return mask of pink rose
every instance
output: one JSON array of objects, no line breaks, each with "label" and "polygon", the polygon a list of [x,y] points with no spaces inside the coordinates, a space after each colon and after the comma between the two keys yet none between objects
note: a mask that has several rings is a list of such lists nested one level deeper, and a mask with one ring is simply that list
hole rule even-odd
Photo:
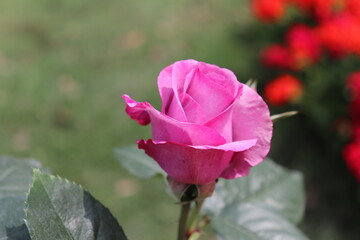
[{"label": "pink rose", "polygon": [[136,102],[126,95],[123,96],[127,104],[126,113],[140,124],[145,125],[151,122],[153,139],[137,141],[139,148],[144,149],[147,154],[156,160],[159,165],[166,171],[169,176],[177,181],[190,184],[197,184],[201,185],[209,183],[220,177],[230,179],[246,176],[251,168],[261,162],[269,151],[272,134],[272,123],[267,105],[255,90],[237,81],[236,77],[230,70],[194,60],[182,60],[174,63],[160,72],[158,79],[158,85],[162,103],[162,112],[158,111],[146,102]]}]

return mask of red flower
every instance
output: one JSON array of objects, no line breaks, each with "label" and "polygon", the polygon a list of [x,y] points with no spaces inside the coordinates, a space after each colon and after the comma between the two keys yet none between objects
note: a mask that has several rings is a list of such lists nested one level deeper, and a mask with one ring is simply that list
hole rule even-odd
[{"label": "red flower", "polygon": [[286,69],[293,69],[294,64],[291,55],[290,51],[285,47],[278,44],[273,44],[264,50],[261,54],[261,61],[265,66],[273,68]]},{"label": "red flower", "polygon": [[350,170],[354,175],[359,182],[360,182],[360,141],[354,141],[345,146],[343,150],[343,158],[344,158],[347,165]]},{"label": "red flower", "polygon": [[285,0],[253,0],[251,4],[252,10],[255,16],[260,20],[266,22],[274,22],[280,19],[284,16],[285,8]]},{"label": "red flower", "polygon": [[304,12],[305,13],[310,14],[314,16],[319,20],[324,20],[332,16],[333,12],[343,4],[340,3],[344,0],[290,0],[294,5],[298,7],[299,10]]},{"label": "red flower", "polygon": [[351,73],[348,77],[347,82],[347,86],[350,91],[352,98],[357,95],[360,95],[360,71],[358,71]]},{"label": "red flower", "polygon": [[304,24],[299,24],[292,26],[289,30],[286,35],[286,39],[287,45],[290,51],[293,62],[295,64],[294,69],[302,69],[307,66],[313,64],[319,60],[321,52],[321,48],[320,41],[315,33],[313,29]]},{"label": "red flower", "polygon": [[355,139],[360,139],[360,123],[353,122],[351,127],[352,137]]},{"label": "red flower", "polygon": [[265,66],[270,67],[282,69],[297,70],[303,69],[309,65],[313,64],[319,60],[321,52],[321,48],[320,41],[317,35],[314,30],[307,26],[303,24],[298,24],[289,29],[286,35],[286,47],[278,44],[274,44],[270,46],[263,51],[261,55],[261,61]]},{"label": "red flower", "polygon": [[347,82],[347,86],[349,90],[350,98],[349,110],[349,114],[353,122],[359,123],[360,125],[360,71],[356,71],[348,76]]},{"label": "red flower", "polygon": [[360,183],[360,71],[356,71],[349,75],[347,81],[347,88],[348,86],[350,96],[349,113],[352,123],[352,137],[354,141],[346,146],[343,150],[343,156],[350,170],[355,176]]},{"label": "red flower", "polygon": [[264,93],[264,97],[269,104],[276,106],[282,106],[295,101],[302,95],[303,91],[303,85],[300,80],[293,76],[288,74],[285,74],[271,81],[265,86]]},{"label": "red flower", "polygon": [[350,13],[354,16],[360,19],[360,0],[346,0],[345,3],[345,11],[349,12]]},{"label": "red flower", "polygon": [[360,54],[360,20],[355,17],[347,12],[342,12],[344,13],[339,14],[328,20],[323,22],[318,28],[318,32],[320,39],[322,43],[330,52],[333,57],[341,57],[347,54],[351,53],[355,53]]}]

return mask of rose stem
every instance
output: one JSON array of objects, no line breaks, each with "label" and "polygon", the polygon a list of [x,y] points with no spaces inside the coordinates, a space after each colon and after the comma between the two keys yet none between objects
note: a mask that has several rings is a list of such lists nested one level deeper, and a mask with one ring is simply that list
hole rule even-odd
[{"label": "rose stem", "polygon": [[191,215],[190,218],[187,229],[190,233],[195,230],[197,230],[197,220],[200,213],[201,208],[203,204],[204,201],[205,200],[200,198],[200,199],[197,200],[196,203],[194,210],[193,210]]},{"label": "rose stem", "polygon": [[198,228],[201,229],[205,227],[210,221],[210,220],[209,216],[205,216],[199,221],[198,226]]},{"label": "rose stem", "polygon": [[187,220],[189,213],[191,202],[186,202],[188,203],[182,203],[181,209],[180,220],[179,218],[178,235],[178,240],[187,240],[185,239],[186,231],[186,226]]}]

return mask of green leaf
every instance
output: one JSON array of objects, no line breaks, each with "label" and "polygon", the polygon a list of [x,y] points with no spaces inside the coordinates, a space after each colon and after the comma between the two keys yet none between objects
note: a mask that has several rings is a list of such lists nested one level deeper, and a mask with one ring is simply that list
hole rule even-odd
[{"label": "green leaf", "polygon": [[305,204],[304,199],[303,183],[301,173],[287,171],[267,158],[264,162],[253,168],[247,177],[230,180],[221,180],[218,182],[213,196],[206,201],[206,209],[216,215],[220,213],[227,205],[233,204],[243,204],[244,202],[248,202],[273,212],[282,216],[294,223],[298,223],[302,218]]},{"label": "green leaf", "polygon": [[[304,196],[302,176],[299,173],[287,171],[267,158],[264,162],[253,168],[247,177],[230,180],[222,180],[218,182],[214,193],[212,197],[206,200],[204,208],[205,211],[215,216],[213,222],[215,230],[225,239],[230,239],[231,234],[235,234],[245,239],[277,239],[275,235],[284,236],[286,235],[286,231],[290,231],[290,235],[297,238],[288,238],[284,237],[283,239],[305,239],[293,225],[299,222],[303,216],[304,208]],[[269,232],[273,231],[277,234],[268,238],[260,237],[259,233],[262,227]],[[225,237],[224,232],[220,230],[220,225],[225,229],[229,229],[229,236]],[[253,209],[253,215],[245,214],[249,208]],[[274,221],[273,225],[267,223],[264,219],[268,219],[269,222]],[[248,221],[259,228],[250,227]],[[283,227],[284,234],[278,230]],[[233,215],[236,211],[238,215]]]},{"label": "green leaf", "polygon": [[40,172],[39,170],[34,170],[34,179],[27,199],[26,222],[32,240],[59,239],[65,240],[68,239],[94,239],[125,240],[127,239],[121,227],[116,220],[106,208],[80,187],[66,180]]},{"label": "green leaf", "polygon": [[231,240],[235,239],[250,240],[273,240],[277,239],[296,240],[307,240],[308,238],[304,235],[290,222],[278,215],[265,209],[260,208],[256,205],[249,203],[244,203],[242,204],[233,204],[226,207],[221,214],[212,220],[212,225],[219,238],[223,240]]},{"label": "green leaf", "polygon": [[136,147],[138,146],[128,146],[114,149],[114,154],[120,164],[132,174],[137,177],[142,178],[150,178],[159,175],[164,177],[165,189],[166,193],[175,200],[179,200],[174,194],[170,188],[166,179],[167,173],[158,165],[156,161],[147,155],[141,150]]},{"label": "green leaf", "polygon": [[30,239],[30,237],[24,221],[25,213],[24,213],[26,194],[27,193],[32,181],[32,168],[39,168],[41,164],[36,161],[29,159],[17,159],[10,157],[0,157],[0,239],[3,240],[7,239],[26,240]]},{"label": "green leaf", "polygon": [[115,156],[122,165],[125,168],[132,174],[138,177],[143,178],[148,178],[152,177],[156,175],[161,175],[165,176],[167,175],[161,168],[157,163],[157,162],[150,157],[145,154],[142,150],[140,150],[135,146],[130,146],[128,147],[116,148],[114,151]]}]

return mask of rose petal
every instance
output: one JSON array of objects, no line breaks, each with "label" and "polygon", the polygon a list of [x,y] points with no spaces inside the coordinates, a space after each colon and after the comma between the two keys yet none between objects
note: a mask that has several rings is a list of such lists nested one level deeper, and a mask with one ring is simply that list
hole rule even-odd
[{"label": "rose petal", "polygon": [[[190,95],[198,104],[202,108],[202,112],[206,114],[203,118],[208,120],[213,118],[223,111],[233,102],[234,98],[237,94],[238,86],[238,82],[233,74],[229,70],[220,68],[216,66],[199,62],[196,68],[187,75],[186,84],[187,87],[185,92],[179,94],[185,95],[186,94]],[[188,120],[192,117],[192,112],[188,113],[185,108],[184,110]],[[216,99],[216,104],[212,104],[213,99]],[[195,122],[202,124],[206,122]]]},{"label": "rose petal", "polygon": [[210,80],[215,82],[219,85],[222,86],[224,91],[226,91],[226,94],[231,96],[234,97],[237,95],[238,85],[239,83],[236,77],[233,72],[225,68],[221,68],[215,65],[214,65],[201,62],[199,64],[199,68],[202,73],[207,76]]},{"label": "rose petal", "polygon": [[187,121],[185,114],[182,108],[181,103],[178,97],[174,92],[172,88],[172,68],[168,67],[161,71],[158,77],[158,83],[160,95],[162,99],[162,112],[167,115],[171,117],[180,121],[185,122]]},{"label": "rose petal", "polygon": [[190,95],[186,94],[184,95],[182,102],[182,106],[187,117],[188,122],[195,123],[199,123],[206,122],[207,120],[206,115],[203,109]]},{"label": "rose petal", "polygon": [[226,142],[232,142],[233,140],[232,126],[233,122],[232,119],[233,109],[234,107],[240,99],[240,98],[242,94],[242,89],[244,84],[238,82],[238,87],[237,94],[234,98],[233,103],[227,107],[224,111],[219,113],[218,116],[215,117],[203,125],[216,130],[221,136],[225,138]]},{"label": "rose petal", "polygon": [[128,96],[124,94],[123,98],[125,99],[127,106],[127,112],[130,116],[132,118],[140,123],[147,122],[148,124],[148,116],[151,121],[152,131],[153,135],[153,139],[157,141],[167,141],[176,142],[181,144],[192,145],[211,145],[215,146],[223,144],[227,141],[215,130],[208,127],[196,124],[180,122],[158,111],[154,108],[147,102],[137,102],[133,100]]},{"label": "rose petal", "polygon": [[162,112],[167,115],[177,120],[185,122],[187,121],[185,114],[182,108],[180,99],[179,94],[182,90],[184,85],[187,73],[190,72],[193,67],[199,63],[194,60],[185,60],[183,61],[179,61],[167,67],[161,71],[158,77],[158,86],[163,105],[162,106]]},{"label": "rose petal", "polygon": [[244,177],[248,175],[252,166],[246,161],[244,159],[244,154],[246,151],[242,152],[240,152],[234,153],[231,163],[222,173],[220,177],[223,178],[228,179],[232,179],[242,177]]},{"label": "rose petal", "polygon": [[230,162],[235,151],[242,151],[251,148],[257,141],[253,139],[247,141],[243,141],[236,143],[230,143],[215,147],[209,146],[190,146],[169,142],[158,142],[150,140],[145,141],[143,140],[138,141],[138,145],[140,149],[144,149],[147,154],[156,160],[161,167],[167,172],[167,174],[177,181],[192,184],[206,184],[213,181],[218,178]]},{"label": "rose petal", "polygon": [[140,124],[143,125],[147,125],[149,122],[150,124],[150,117],[147,110],[151,105],[149,103],[145,102],[140,103],[135,101],[132,99],[127,95],[123,95],[122,98],[125,99],[126,103],[126,112],[129,116]]},{"label": "rose petal", "polygon": [[[246,140],[231,142],[216,146],[204,145],[197,145],[199,146],[193,145],[185,145],[188,147],[201,150],[212,149],[214,149],[226,151],[240,152],[248,149],[252,147],[256,144],[257,140],[258,139],[248,139],[250,140]],[[170,143],[172,142],[151,140],[154,144],[163,144]],[[174,143],[173,144],[181,145],[183,144]]]},{"label": "rose petal", "polygon": [[[183,60],[170,65],[160,72],[158,79],[159,90],[163,103],[162,112],[171,117],[179,121],[197,123],[202,124],[213,118],[225,109],[232,103],[234,98],[237,94],[238,86],[238,82],[235,75],[229,69],[219,68],[218,66],[192,60]],[[209,104],[210,98],[216,98],[217,104]],[[190,96],[191,101],[188,100]]]},{"label": "rose petal", "polygon": [[246,139],[252,139],[257,138],[257,142],[255,146],[243,152],[238,156],[235,157],[228,168],[229,170],[223,173],[222,177],[227,178],[234,178],[244,175],[242,166],[244,165],[243,161],[246,161],[249,165],[254,166],[261,162],[266,156],[270,148],[270,143],[272,136],[272,126],[273,126],[268,108],[266,104],[263,100],[256,92],[256,91],[245,85],[243,88],[243,93],[240,99],[233,108],[233,140],[238,141]]}]

